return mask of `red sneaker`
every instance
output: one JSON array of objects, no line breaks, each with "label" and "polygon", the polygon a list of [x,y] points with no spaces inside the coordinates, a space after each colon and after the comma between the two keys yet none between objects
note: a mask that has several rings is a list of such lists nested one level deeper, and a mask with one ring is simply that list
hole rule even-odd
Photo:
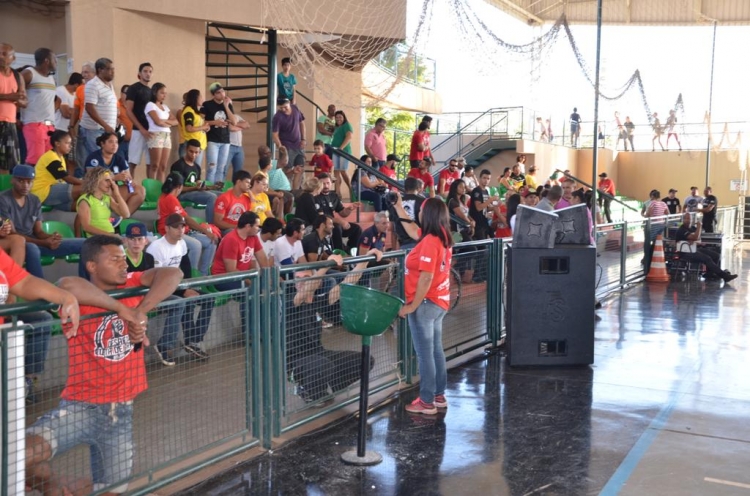
[{"label": "red sneaker", "polygon": [[442,395],[436,395],[434,399],[434,404],[436,408],[446,408],[448,407],[448,403],[446,398],[444,394],[440,394]]},{"label": "red sneaker", "polygon": [[420,414],[427,415],[433,415],[437,414],[437,409],[434,404],[424,403],[420,398],[416,398],[411,404],[406,405],[405,410],[410,413]]}]

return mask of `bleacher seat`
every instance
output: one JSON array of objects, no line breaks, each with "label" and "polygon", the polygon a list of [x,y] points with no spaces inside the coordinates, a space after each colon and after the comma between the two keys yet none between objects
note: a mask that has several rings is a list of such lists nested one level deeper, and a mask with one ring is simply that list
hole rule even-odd
[{"label": "bleacher seat", "polygon": [[156,210],[158,200],[161,194],[162,183],[156,179],[143,179],[142,184],[146,192],[146,199],[140,207],[139,210]]}]

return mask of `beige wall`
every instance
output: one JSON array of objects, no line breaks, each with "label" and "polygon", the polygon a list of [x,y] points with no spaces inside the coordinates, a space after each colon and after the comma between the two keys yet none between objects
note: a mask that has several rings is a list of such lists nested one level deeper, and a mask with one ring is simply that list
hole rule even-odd
[{"label": "beige wall", "polygon": [[[404,39],[406,35],[406,2],[402,0],[379,0],[375,3],[370,0],[336,0],[302,1],[289,0],[285,2],[274,0],[275,4],[264,13],[260,0],[242,1],[232,0],[214,0],[209,2],[200,0],[73,0],[73,4],[83,3],[96,4],[109,4],[120,8],[166,15],[182,16],[194,19],[209,19],[213,21],[245,25],[273,27],[277,29],[306,31],[313,29],[318,32],[361,35],[398,39]],[[400,23],[393,19],[401,19]]]},{"label": "beige wall", "polygon": [[[399,82],[391,89],[395,80],[395,76],[381,69],[373,63],[369,63],[362,70],[362,86],[367,96],[373,98],[376,105],[401,110],[437,115],[441,114],[443,105],[441,95],[436,91],[428,89],[403,81]],[[387,94],[384,100],[378,101],[378,95]]]},{"label": "beige wall", "polygon": [[59,55],[67,52],[66,31],[66,21],[64,17],[47,17],[36,14],[27,9],[14,6],[4,2],[0,4],[0,41],[7,42],[13,45],[16,52],[33,54],[36,49],[43,47],[49,48]]},{"label": "beige wall", "polygon": [[[683,199],[690,194],[689,187],[696,186],[702,191],[705,186],[706,152],[637,152],[635,153],[619,153],[617,157],[618,181],[615,186],[624,195],[644,201],[652,189],[658,189],[665,196],[670,188],[678,189],[678,196]],[[737,161],[731,162],[731,152],[711,153],[711,163],[709,183],[718,199],[720,205],[736,205],[738,200],[737,192],[730,191],[730,180],[741,178]]]}]

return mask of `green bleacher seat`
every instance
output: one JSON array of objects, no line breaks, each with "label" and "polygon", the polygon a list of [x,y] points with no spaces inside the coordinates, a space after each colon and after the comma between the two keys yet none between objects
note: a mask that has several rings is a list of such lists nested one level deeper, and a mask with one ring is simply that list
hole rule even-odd
[{"label": "green bleacher seat", "polygon": [[[48,234],[59,233],[63,239],[71,239],[76,237],[70,225],[60,221],[44,221],[42,224],[43,231]],[[63,257],[68,263],[78,263],[80,260],[80,254],[72,254]],[[52,256],[43,256],[41,257],[42,261],[42,265],[50,265],[55,262],[56,257]]]},{"label": "green bleacher seat", "polygon": [[146,192],[146,199],[140,207],[139,210],[156,210],[158,200],[162,192],[161,191],[162,185],[161,181],[146,178],[141,182]]}]

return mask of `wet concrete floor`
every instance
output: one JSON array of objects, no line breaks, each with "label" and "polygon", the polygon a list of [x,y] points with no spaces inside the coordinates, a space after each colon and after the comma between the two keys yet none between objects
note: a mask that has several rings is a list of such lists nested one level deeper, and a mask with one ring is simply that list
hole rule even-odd
[{"label": "wet concrete floor", "polygon": [[750,495],[750,318],[747,269],[750,263],[741,259],[745,252],[736,252],[730,268],[743,274],[727,288],[720,282],[699,280],[639,285],[607,301],[596,325],[595,363],[592,367],[519,369],[508,368],[501,354],[480,359],[449,371],[448,412],[435,417],[409,415],[402,408],[418,394],[414,388],[369,415],[368,449],[381,453],[384,462],[368,468],[345,466],[340,460],[341,453],[356,446],[357,420],[352,418],[298,439],[206,481],[182,493],[197,495],[584,495]]}]

